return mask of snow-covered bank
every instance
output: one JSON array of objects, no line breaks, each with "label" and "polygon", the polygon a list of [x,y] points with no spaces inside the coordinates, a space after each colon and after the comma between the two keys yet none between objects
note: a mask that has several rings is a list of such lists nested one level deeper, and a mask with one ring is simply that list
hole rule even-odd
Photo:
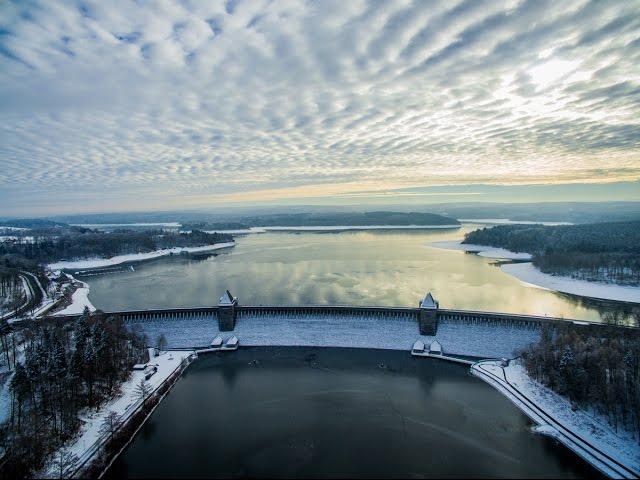
[{"label": "snow-covered bank", "polygon": [[551,226],[574,225],[570,222],[556,222],[534,221],[519,221],[501,218],[469,218],[465,219],[459,219],[460,222],[479,224],[496,225],[538,225]]},{"label": "snow-covered bank", "polygon": [[144,261],[172,254],[191,253],[211,251],[234,246],[236,242],[227,242],[217,244],[194,247],[177,247],[149,252],[143,253],[120,255],[109,258],[99,258],[80,260],[56,262],[48,265],[49,270],[76,269],[87,269],[111,266],[132,262]]},{"label": "snow-covered bank", "polygon": [[84,282],[77,282],[83,285],[78,287],[72,295],[72,303],[64,309],[53,314],[55,315],[67,315],[82,314],[86,306],[91,311],[95,311],[96,309],[88,298],[89,292],[89,285]]},{"label": "snow-covered bank", "polygon": [[393,230],[406,229],[410,230],[431,229],[456,229],[462,226],[459,224],[452,224],[448,225],[370,225],[352,226],[348,225],[332,226],[272,226],[258,227],[266,231],[337,231],[360,230]]},{"label": "snow-covered bank", "polygon": [[[238,234],[247,234],[260,233],[264,233],[267,231],[261,227],[251,227],[246,229],[214,230],[207,230],[204,232],[210,234],[215,233]],[[188,233],[191,231],[186,231],[184,232]]]},{"label": "snow-covered bank", "polygon": [[613,478],[637,478],[640,474],[640,449],[632,433],[621,431],[615,432],[603,417],[578,409],[574,410],[570,401],[530,378],[522,366],[514,362],[503,368],[497,361],[483,361],[472,366],[471,372],[497,389],[534,421],[539,425],[535,430],[539,433],[552,436],[604,473]]},{"label": "snow-covered bank", "polygon": [[[119,422],[127,422],[142,405],[142,400],[136,391],[136,387],[144,377],[145,373],[141,371],[133,371],[129,380],[121,386],[121,393],[97,412],[90,411],[79,418],[82,424],[79,434],[67,447],[71,453],[79,459],[79,463],[83,464],[99,452],[99,448],[109,434],[102,431],[102,427],[105,417],[111,412],[116,412],[119,416]],[[170,376],[180,368],[182,360],[190,356],[193,351],[173,351],[164,353],[154,358],[149,363],[157,366],[157,372],[147,381],[152,393],[156,391]],[[52,467],[41,473],[40,477],[51,478]]]},{"label": "snow-covered bank", "polygon": [[79,227],[95,229],[106,228],[119,227],[123,228],[130,227],[166,227],[177,228],[181,226],[181,224],[177,222],[136,222],[132,223],[119,223],[77,224],[70,224],[70,225]]},{"label": "snow-covered bank", "polygon": [[450,250],[455,250],[476,253],[480,256],[488,258],[499,259],[524,260],[531,260],[531,254],[523,252],[513,252],[506,249],[474,244],[463,244],[461,239],[456,241],[447,241],[431,242],[426,246]]},{"label": "snow-covered bank", "polygon": [[522,282],[547,289],[570,294],[592,298],[636,303],[640,303],[640,287],[629,286],[600,282],[595,282],[576,279],[565,276],[557,276],[544,273],[539,270],[530,262],[524,263],[514,263],[501,265],[501,268],[504,272],[517,278]]}]

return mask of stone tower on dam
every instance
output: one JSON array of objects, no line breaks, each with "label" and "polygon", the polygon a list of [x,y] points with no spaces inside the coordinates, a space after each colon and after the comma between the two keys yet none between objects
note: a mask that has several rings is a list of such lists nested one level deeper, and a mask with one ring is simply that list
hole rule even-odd
[{"label": "stone tower on dam", "polygon": [[231,294],[227,289],[221,298],[220,296],[218,307],[218,325],[220,331],[234,331],[237,316],[238,304],[238,299]]},{"label": "stone tower on dam", "polygon": [[438,324],[438,320],[437,318],[439,305],[430,292],[429,292],[419,304],[419,311],[418,315],[419,329],[421,335],[433,336],[436,335]]}]

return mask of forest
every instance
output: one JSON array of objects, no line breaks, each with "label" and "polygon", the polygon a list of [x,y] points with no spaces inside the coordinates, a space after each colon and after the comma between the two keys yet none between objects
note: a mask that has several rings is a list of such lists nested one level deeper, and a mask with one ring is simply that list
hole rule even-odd
[{"label": "forest", "polygon": [[118,230],[111,232],[105,232],[87,229],[80,229],[71,231],[65,230],[61,235],[34,236],[31,242],[0,242],[0,256],[7,255],[16,255],[26,259],[41,263],[46,263],[62,260],[102,257],[109,258],[119,254],[142,253],[162,249],[176,247],[192,247],[232,241],[232,235],[217,233],[207,233],[196,230],[186,233],[169,232],[161,230]]},{"label": "forest", "polygon": [[534,264],[545,273],[569,275],[575,278],[596,281],[604,281],[630,285],[640,285],[640,221],[632,222],[614,222],[559,226],[527,225],[504,225],[476,230],[467,234],[463,243],[485,245],[504,248],[517,252],[527,252],[532,254]]},{"label": "forest", "polygon": [[126,329],[123,321],[113,317],[107,318],[100,313],[90,314],[86,310],[84,315],[72,325],[64,327],[51,324],[35,324],[16,333],[10,333],[5,329],[0,337],[2,345],[2,363],[14,372],[10,382],[10,416],[0,429],[0,445],[5,453],[0,473],[3,478],[24,478],[41,469],[47,456],[73,437],[80,427],[79,415],[88,409],[97,407],[117,393],[120,385],[129,377],[133,364],[147,360],[146,338]]},{"label": "forest", "polygon": [[605,416],[615,430],[624,429],[635,433],[640,445],[640,335],[637,329],[622,329],[609,326],[605,327],[579,328],[568,325],[544,326],[539,343],[532,345],[522,353],[523,362],[530,376],[560,394],[568,398],[579,407]]}]

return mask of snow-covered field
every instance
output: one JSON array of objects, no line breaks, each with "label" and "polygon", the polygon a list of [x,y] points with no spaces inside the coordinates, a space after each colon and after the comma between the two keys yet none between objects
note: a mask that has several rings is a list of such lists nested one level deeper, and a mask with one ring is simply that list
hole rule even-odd
[{"label": "snow-covered field", "polygon": [[463,244],[461,240],[455,241],[447,241],[431,242],[426,246],[450,250],[454,250],[477,253],[480,256],[488,258],[499,259],[524,260],[531,260],[531,254],[523,252],[513,252],[509,250],[501,248],[497,248],[488,246],[471,244]]},{"label": "snow-covered field", "polygon": [[[539,425],[536,431],[554,437],[598,468],[614,478],[626,477],[631,478],[640,474],[640,448],[632,433],[620,430],[617,432],[609,425],[604,417],[580,409],[574,410],[570,401],[530,378],[523,366],[514,361],[503,369],[498,362],[487,361],[472,367],[472,373],[486,381],[500,391]],[[619,468],[612,464],[597,449],[635,471],[635,475],[621,475]],[[497,378],[485,375],[483,371],[495,374]],[[531,403],[525,402],[519,394],[523,395]],[[578,437],[571,436],[566,429]],[[502,380],[506,377],[507,382]]]},{"label": "snow-covered field", "polygon": [[119,265],[124,263],[142,261],[156,258],[172,254],[191,253],[211,251],[234,246],[236,242],[227,242],[217,244],[194,247],[177,247],[149,252],[143,253],[120,255],[109,258],[99,258],[80,260],[56,262],[48,265],[49,270],[76,269],[85,269],[96,268]]},{"label": "snow-covered field", "polygon": [[[539,330],[525,328],[444,320],[439,322],[437,336],[420,336],[416,319],[368,316],[332,315],[243,315],[238,320],[233,333],[239,338],[241,345],[260,346],[322,346],[410,350],[416,339],[420,338],[428,345],[436,338],[446,353],[491,358],[510,356],[517,350],[539,339]],[[153,341],[163,332],[171,348],[190,348],[207,346],[219,332],[216,316],[203,316],[202,318],[164,319],[137,322],[128,324],[140,328]]]},{"label": "snow-covered field", "polygon": [[560,292],[593,298],[629,302],[640,303],[640,287],[629,286],[575,279],[567,276],[557,276],[544,273],[539,270],[530,262],[524,263],[503,264],[501,268],[504,272],[517,278],[521,281],[525,283]]},{"label": "snow-covered field", "polygon": [[[86,460],[88,455],[93,454],[94,444],[104,438],[101,428],[105,417],[113,410],[120,415],[122,420],[128,419],[141,405],[142,401],[136,393],[136,387],[144,376],[144,371],[133,371],[130,379],[122,385],[120,394],[97,412],[91,411],[80,417],[82,424],[79,434],[67,447],[71,453],[75,455],[82,461]],[[163,352],[159,357],[154,357],[150,363],[156,365],[159,370],[147,381],[153,392],[174,372],[179,368],[182,360],[192,354],[192,351],[173,351],[171,352]],[[51,478],[52,470],[46,470],[39,476]]]},{"label": "snow-covered field", "polygon": [[78,282],[84,285],[76,289],[76,290],[72,295],[72,303],[64,309],[53,314],[55,315],[65,315],[82,314],[85,307],[88,307],[91,312],[96,310],[88,297],[89,293],[89,285],[84,282]]}]

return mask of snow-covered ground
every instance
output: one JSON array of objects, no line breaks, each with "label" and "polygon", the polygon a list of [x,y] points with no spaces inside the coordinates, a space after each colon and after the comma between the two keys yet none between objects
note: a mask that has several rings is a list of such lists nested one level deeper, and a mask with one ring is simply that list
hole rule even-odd
[{"label": "snow-covered ground", "polygon": [[[241,229],[219,230],[206,230],[205,233],[216,233],[237,234],[247,234],[262,233],[266,233],[267,230],[261,227],[251,227],[247,229]],[[184,232],[188,233],[191,231],[186,231]]]},{"label": "snow-covered ground", "polygon": [[[22,283],[22,292],[25,296],[25,300],[19,308],[26,306],[31,299],[31,291],[29,287],[28,283],[24,276],[25,275],[19,275]],[[13,315],[14,310],[12,310],[0,315],[0,320],[2,320]],[[0,306],[8,302],[10,298],[0,298]]]},{"label": "snow-covered ground", "polygon": [[7,235],[3,235],[1,236],[0,237],[0,243],[6,241],[10,241],[15,242],[21,244],[30,244],[34,243],[35,240],[33,236],[21,236]]},{"label": "snow-covered ground", "polygon": [[226,242],[217,244],[194,247],[177,247],[149,252],[143,253],[120,255],[109,258],[99,258],[80,260],[56,262],[48,265],[49,270],[76,269],[87,269],[118,265],[130,262],[134,262],[147,260],[173,254],[202,252],[211,251],[234,246],[236,242]]},{"label": "snow-covered ground", "polygon": [[[637,478],[640,473],[640,450],[637,440],[631,432],[613,430],[604,417],[580,409],[574,410],[570,401],[530,378],[523,366],[515,362],[504,368],[496,361],[485,361],[472,367],[471,372],[493,386],[506,396],[528,416],[540,426],[535,429],[539,433],[552,436],[605,473],[614,478]],[[636,473],[625,472],[622,468],[609,460],[603,453],[613,458]]]},{"label": "snow-covered ground", "polygon": [[476,219],[470,218],[465,219],[459,219],[460,222],[480,224],[497,225],[538,225],[553,226],[570,225],[574,224],[570,222],[554,222],[532,221],[516,221],[508,219],[500,218],[480,218]]},{"label": "snow-covered ground", "polygon": [[93,224],[70,224],[73,226],[77,226],[86,228],[97,229],[103,228],[122,227],[124,228],[129,227],[168,227],[177,228],[181,226],[181,224],[177,222],[164,222],[152,223],[138,222],[136,223],[115,223]]},{"label": "snow-covered ground", "polygon": [[82,314],[86,306],[91,312],[96,310],[88,297],[89,293],[89,285],[84,282],[76,281],[83,286],[78,287],[72,295],[71,304],[64,309],[53,314],[55,315],[65,315]]},{"label": "snow-covered ground", "polygon": [[447,241],[431,242],[426,246],[450,250],[454,250],[477,253],[480,256],[488,258],[499,259],[524,260],[531,260],[531,254],[523,252],[513,252],[506,249],[474,244],[463,244],[461,240],[456,240],[452,241]]},{"label": "snow-covered ground", "polygon": [[[442,320],[438,324],[437,336],[420,336],[416,319],[369,316],[326,315],[244,315],[238,318],[233,334],[239,338],[241,345],[260,346],[322,346],[410,350],[418,337],[428,346],[435,338],[442,346],[444,353],[489,358],[510,356],[516,351],[539,339],[539,330],[522,327]],[[191,348],[208,346],[212,339],[220,333],[216,316],[204,316],[200,318],[164,319],[137,322],[128,324],[140,329],[152,339],[163,333],[166,337],[171,348]]]},{"label": "snow-covered ground", "polygon": [[539,270],[530,262],[524,263],[514,263],[501,265],[501,268],[504,272],[517,278],[524,283],[560,292],[593,298],[638,303],[640,303],[640,287],[618,285],[611,283],[596,282],[577,279],[565,276],[557,276],[544,273]]},{"label": "snow-covered ground", "polygon": [[7,368],[6,365],[3,365],[3,369],[5,371],[1,372],[2,376],[2,382],[0,382],[0,424],[4,423],[10,417],[11,411],[11,388],[10,384],[13,377],[13,372],[6,371]]},{"label": "snow-covered ground", "polygon": [[[122,421],[128,420],[142,404],[142,401],[136,393],[136,387],[144,376],[144,371],[133,371],[130,379],[122,385],[120,394],[107,404],[100,408],[98,412],[91,411],[80,417],[82,424],[79,435],[66,446],[72,454],[76,455],[81,462],[95,453],[94,445],[104,439],[105,435],[101,430],[104,419],[112,410],[120,415]],[[192,354],[192,351],[173,351],[171,352],[163,352],[159,357],[154,357],[150,363],[157,366],[158,371],[147,381],[153,392],[172,374],[179,368],[182,360]],[[49,477],[53,471],[45,469],[39,477]]]}]

